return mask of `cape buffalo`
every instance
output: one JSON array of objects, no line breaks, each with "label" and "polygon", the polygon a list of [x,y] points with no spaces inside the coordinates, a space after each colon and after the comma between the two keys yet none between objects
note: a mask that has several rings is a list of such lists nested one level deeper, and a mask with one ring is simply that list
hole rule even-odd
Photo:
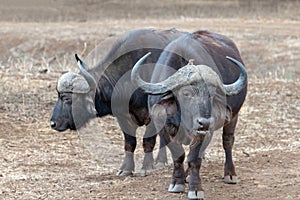
[{"label": "cape buffalo", "polygon": [[209,31],[198,31],[191,34],[186,34],[173,41],[165,48],[160,57],[153,72],[151,82],[147,82],[141,78],[138,71],[144,61],[147,60],[150,53],[141,58],[135,65],[132,71],[131,77],[134,84],[138,86],[142,91],[148,94],[148,104],[152,120],[161,137],[166,141],[171,152],[174,163],[173,176],[168,191],[171,192],[184,192],[185,174],[183,162],[185,157],[185,153],[182,144],[189,145],[190,150],[187,159],[189,176],[190,174],[188,197],[190,199],[203,199],[204,195],[199,174],[202,158],[202,154],[209,143],[215,130],[223,127],[223,146],[226,158],[224,173],[224,182],[229,183],[237,183],[237,177],[232,159],[232,148],[234,140],[234,133],[238,117],[238,113],[245,99],[247,90],[247,73],[242,63],[242,59],[236,46],[229,38]]},{"label": "cape buffalo", "polygon": [[58,98],[54,108],[50,122],[51,128],[60,131],[64,131],[68,129],[76,130],[85,125],[91,118],[112,115],[116,116],[125,138],[125,157],[119,171],[117,173],[119,176],[131,174],[134,169],[134,153],[136,146],[136,130],[138,126],[147,125],[146,131],[143,140],[143,146],[145,154],[142,169],[144,170],[151,170],[153,166],[153,157],[152,153],[156,138],[156,132],[154,126],[149,125],[150,120],[148,115],[147,94],[135,90],[131,83],[130,76],[131,69],[141,56],[150,51],[154,53],[149,57],[149,63],[155,63],[162,51],[168,43],[184,34],[174,29],[159,31],[147,29],[131,31],[114,44],[107,56],[98,64],[90,70],[83,61],[76,57],[80,70],[79,74],[71,72],[66,73],[59,78],[57,85]]}]

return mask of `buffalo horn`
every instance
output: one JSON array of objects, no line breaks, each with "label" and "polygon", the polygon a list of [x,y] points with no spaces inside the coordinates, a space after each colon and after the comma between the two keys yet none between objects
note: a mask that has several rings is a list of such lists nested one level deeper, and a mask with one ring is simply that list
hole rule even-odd
[{"label": "buffalo horn", "polygon": [[96,87],[97,83],[93,76],[86,70],[86,64],[79,58],[77,54],[75,54],[75,57],[79,68],[81,73],[82,73],[83,77],[85,78],[89,85],[91,90],[94,90]]},{"label": "buffalo horn", "polygon": [[[182,68],[174,74],[165,80],[159,83],[149,83],[142,80],[138,72],[141,65],[144,61],[151,53],[149,52],[140,59],[134,66],[131,74],[131,78],[134,84],[136,85],[146,93],[153,94],[162,94],[182,86],[190,84],[193,82],[198,80],[202,76],[191,76],[195,71],[195,67]],[[247,82],[247,73],[245,68],[242,63],[230,57],[225,57],[230,60],[238,66],[241,72],[238,80],[231,84],[223,84],[223,86],[227,96],[231,96],[236,95],[246,86]]]},{"label": "buffalo horn", "polygon": [[239,77],[234,83],[230,84],[223,84],[224,90],[226,91],[226,95],[229,96],[237,95],[245,87],[247,83],[247,72],[243,64],[240,62],[231,57],[227,56],[225,57],[234,63],[239,67],[240,73]]},{"label": "buffalo horn", "polygon": [[140,59],[139,60],[134,66],[132,70],[131,77],[131,79],[135,85],[136,85],[146,93],[157,95],[159,94],[163,94],[176,88],[190,83],[194,80],[192,79],[187,79],[187,77],[189,73],[189,71],[180,70],[183,72],[179,73],[177,72],[165,80],[161,82],[157,83],[149,83],[142,80],[138,72],[139,69],[141,65],[144,61],[151,53],[149,52]]}]

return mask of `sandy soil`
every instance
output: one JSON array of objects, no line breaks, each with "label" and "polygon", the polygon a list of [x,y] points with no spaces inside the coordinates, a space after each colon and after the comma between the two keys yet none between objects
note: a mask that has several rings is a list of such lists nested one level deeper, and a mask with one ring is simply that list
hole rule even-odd
[{"label": "sandy soil", "polygon": [[[133,29],[149,27],[163,29],[175,27],[185,31],[194,31],[200,29],[207,29],[227,35],[236,42],[249,72],[249,92],[239,120],[234,149],[234,155],[239,181],[238,185],[227,185],[222,183],[224,156],[219,132],[217,133],[207,153],[206,162],[201,172],[206,199],[272,199],[300,199],[300,79],[300,25],[297,1],[287,1],[283,4],[273,6],[246,4],[234,1],[227,1],[219,6],[206,2],[189,1],[185,3],[179,0],[173,5],[156,1],[148,9],[154,17],[147,16],[139,9],[147,7],[140,1],[131,1],[127,4],[121,4],[114,1],[98,1],[89,0],[85,6],[81,0],[73,8],[69,0],[59,1],[48,1],[44,4],[35,4],[31,3],[25,5],[20,1],[13,6],[2,0],[1,4],[0,55],[0,199],[186,199],[187,193],[179,194],[171,194],[167,192],[172,170],[171,164],[147,177],[116,177],[115,173],[119,167],[123,156],[123,140],[121,132],[114,118],[108,117],[93,120],[86,129],[77,133],[70,131],[59,133],[49,129],[49,120],[56,98],[56,81],[61,74],[67,71],[77,71],[73,54],[78,51],[84,56],[108,38],[112,38]],[[139,137],[138,147],[135,159],[138,171],[143,154]],[[243,10],[232,14],[232,5]],[[200,16],[195,6],[205,10]],[[74,12],[80,8],[87,12]],[[165,5],[165,9],[155,10]],[[93,9],[100,10],[92,14]],[[264,7],[266,12],[260,12]],[[139,132],[140,137],[143,128]]]}]

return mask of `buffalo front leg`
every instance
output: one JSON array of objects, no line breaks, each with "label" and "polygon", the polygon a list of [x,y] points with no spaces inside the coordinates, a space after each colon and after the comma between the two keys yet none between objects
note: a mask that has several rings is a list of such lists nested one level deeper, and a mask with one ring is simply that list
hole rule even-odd
[{"label": "buffalo front leg", "polygon": [[132,175],[132,173],[134,170],[135,165],[134,162],[134,153],[136,146],[136,137],[123,132],[125,140],[125,148],[124,146],[125,152],[125,156],[122,164],[120,169],[117,173],[116,175],[119,176],[125,176]]},{"label": "buffalo front leg", "polygon": [[232,150],[234,142],[234,133],[237,122],[238,117],[236,116],[232,121],[223,128],[223,134],[222,138],[223,142],[223,147],[225,151],[225,160],[224,173],[224,177],[223,181],[226,183],[232,184],[236,184],[238,180],[237,177],[235,170],[235,167],[233,163],[232,154]]},{"label": "buffalo front leg", "polygon": [[190,178],[189,179],[189,187],[188,198],[191,199],[203,199],[204,197],[204,192],[201,184],[200,171],[202,159],[200,155],[199,154],[205,135],[199,135],[195,136],[190,145],[190,149],[187,160],[188,164]]},{"label": "buffalo front leg", "polygon": [[171,182],[169,186],[168,191],[172,193],[177,193],[184,192],[185,188],[184,189],[185,179],[185,172],[183,163],[185,158],[185,153],[183,148],[182,145],[179,145],[172,142],[171,141],[168,145],[169,150],[170,149],[172,156],[174,164],[174,166],[172,178]]}]

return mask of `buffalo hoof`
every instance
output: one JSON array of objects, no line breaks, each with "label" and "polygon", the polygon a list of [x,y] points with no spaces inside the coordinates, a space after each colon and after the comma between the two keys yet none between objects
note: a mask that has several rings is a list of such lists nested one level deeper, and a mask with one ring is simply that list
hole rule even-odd
[{"label": "buffalo hoof", "polygon": [[118,176],[131,176],[132,174],[132,172],[130,171],[126,171],[120,170],[115,174]]},{"label": "buffalo hoof", "polygon": [[182,184],[177,184],[173,185],[175,184],[170,184],[168,190],[168,192],[173,193],[180,193],[185,191],[184,185]]},{"label": "buffalo hoof", "polygon": [[223,178],[223,182],[229,184],[237,184],[238,180],[237,176],[230,176],[228,175]]},{"label": "buffalo hoof", "polygon": [[143,169],[141,171],[141,177],[146,177],[144,176],[151,175],[153,171],[154,170],[149,170]]},{"label": "buffalo hoof", "polygon": [[200,200],[204,199],[204,192],[202,191],[189,191],[188,194],[188,199],[200,199]]},{"label": "buffalo hoof", "polygon": [[139,172],[133,172],[133,176],[138,177],[144,177],[152,174],[153,170],[149,170],[141,169],[141,171]]},{"label": "buffalo hoof", "polygon": [[155,165],[155,169],[161,169],[165,167],[166,166],[164,162],[157,162]]}]

